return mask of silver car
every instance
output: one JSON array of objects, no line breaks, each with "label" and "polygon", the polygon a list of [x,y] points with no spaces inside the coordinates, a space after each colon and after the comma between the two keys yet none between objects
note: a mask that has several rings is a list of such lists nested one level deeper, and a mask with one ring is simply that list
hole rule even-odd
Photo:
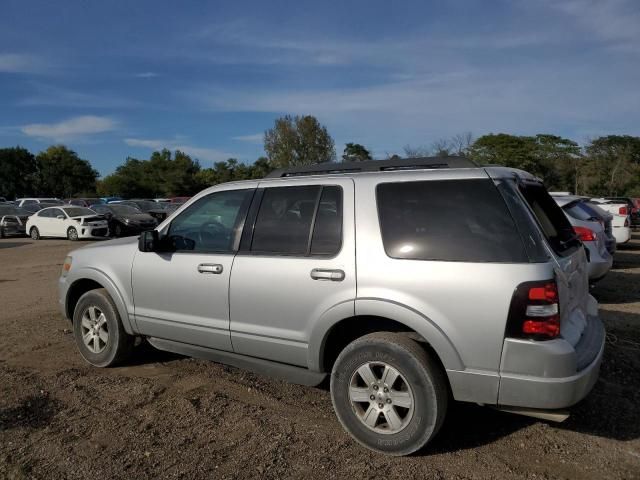
[{"label": "silver car", "polygon": [[604,222],[600,217],[596,217],[594,211],[583,197],[569,196],[553,196],[554,200],[563,210],[575,232],[583,243],[587,250],[589,278],[592,283],[601,279],[608,273],[612,266],[613,262],[613,257],[607,248],[610,241],[606,231]]},{"label": "silver car", "polygon": [[539,180],[523,171],[497,167],[478,167],[465,158],[449,157],[316,165],[271,173],[270,178],[217,185],[198,194],[157,227],[140,235],[91,245],[72,252],[65,261],[59,283],[59,306],[71,321],[79,351],[86,361],[101,368],[124,362],[139,335],[159,349],[221,362],[307,385],[318,385],[329,376],[334,409],[340,422],[356,441],[371,449],[393,455],[405,455],[424,447],[440,430],[450,401],[471,402],[535,416],[550,416],[584,398],[596,382],[603,353],[605,334],[595,299],[589,294],[588,265],[585,251],[566,218]]}]

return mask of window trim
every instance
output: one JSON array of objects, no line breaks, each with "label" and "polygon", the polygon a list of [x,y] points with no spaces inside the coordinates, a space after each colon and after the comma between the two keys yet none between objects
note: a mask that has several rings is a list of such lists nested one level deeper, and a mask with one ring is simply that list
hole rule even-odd
[{"label": "window trim", "polygon": [[249,188],[231,189],[219,190],[211,192],[194,201],[189,207],[182,212],[167,225],[162,229],[164,232],[163,238],[168,237],[174,221],[187,212],[195,205],[199,202],[213,195],[226,192],[252,191],[243,201],[239,212],[240,218],[233,227],[234,232],[233,235],[232,250],[174,250],[166,253],[175,254],[205,254],[228,255],[234,255],[238,254],[241,237],[250,207],[256,194],[256,188],[251,187]]},{"label": "window trim", "polygon": [[[342,252],[344,245],[344,213],[345,209],[344,198],[344,189],[342,185],[329,183],[327,184],[309,184],[277,186],[262,187],[258,188],[248,214],[237,255],[261,257],[290,258],[295,258],[306,259],[310,258],[325,259],[332,259],[338,257]],[[256,251],[251,250],[253,241],[258,214],[264,198],[265,191],[270,189],[285,188],[294,188],[296,187],[319,187],[315,201],[315,205],[305,254],[295,253],[287,253]],[[340,245],[338,250],[334,253],[330,254],[311,254],[311,246],[315,229],[320,202],[325,187],[335,187],[339,188],[342,204],[342,209],[340,213],[341,225]]]}]

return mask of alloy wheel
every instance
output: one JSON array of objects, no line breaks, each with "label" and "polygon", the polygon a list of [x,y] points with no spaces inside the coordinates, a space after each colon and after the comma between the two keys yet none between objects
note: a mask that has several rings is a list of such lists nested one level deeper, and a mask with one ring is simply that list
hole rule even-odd
[{"label": "alloy wheel", "polygon": [[82,317],[81,324],[81,332],[84,345],[93,353],[101,353],[107,346],[109,339],[109,335],[106,316],[97,306],[90,306],[85,311]]}]

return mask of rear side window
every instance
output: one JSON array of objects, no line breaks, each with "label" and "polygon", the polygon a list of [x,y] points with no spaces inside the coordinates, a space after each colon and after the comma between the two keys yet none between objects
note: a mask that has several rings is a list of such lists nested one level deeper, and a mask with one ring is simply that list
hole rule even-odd
[{"label": "rear side window", "polygon": [[536,183],[527,183],[519,186],[520,191],[524,197],[535,217],[542,232],[553,250],[560,255],[566,255],[574,251],[575,248],[580,246],[581,244],[572,227],[562,210],[548,193],[543,185]]},{"label": "rear side window", "polygon": [[598,219],[593,213],[583,202],[577,201],[569,204],[562,207],[565,212],[569,214],[573,218],[578,220],[587,221],[597,221]]},{"label": "rear side window", "polygon": [[253,253],[266,254],[305,256],[312,255],[334,255],[340,250],[342,238],[342,189],[337,186],[314,186],[273,187],[265,189],[257,215],[250,249]]},{"label": "rear side window", "polygon": [[509,262],[513,263],[528,262],[520,236],[504,201],[492,181],[488,179],[472,179],[468,180],[426,181],[379,184],[377,188],[377,201],[384,247],[388,257],[404,259],[474,262]]}]

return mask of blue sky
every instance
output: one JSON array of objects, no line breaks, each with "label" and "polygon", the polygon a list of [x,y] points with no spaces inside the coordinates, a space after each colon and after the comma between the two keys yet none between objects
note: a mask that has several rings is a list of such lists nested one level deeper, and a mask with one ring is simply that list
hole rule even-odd
[{"label": "blue sky", "polygon": [[204,167],[232,156],[249,163],[262,154],[262,135],[281,114],[312,114],[328,127],[340,156],[345,142],[361,142],[378,157],[401,152],[404,145],[428,145],[439,138],[469,131],[476,136],[491,132],[522,134],[558,133],[584,143],[588,138],[607,133],[640,134],[640,2],[636,0],[525,0],[503,1],[479,0],[395,2],[374,0],[333,2],[281,1],[230,2],[118,1],[105,2],[4,0],[0,20],[0,146],[23,145],[36,153],[53,143],[66,143],[105,175],[130,156],[146,159],[155,148],[180,149],[199,159]]}]

